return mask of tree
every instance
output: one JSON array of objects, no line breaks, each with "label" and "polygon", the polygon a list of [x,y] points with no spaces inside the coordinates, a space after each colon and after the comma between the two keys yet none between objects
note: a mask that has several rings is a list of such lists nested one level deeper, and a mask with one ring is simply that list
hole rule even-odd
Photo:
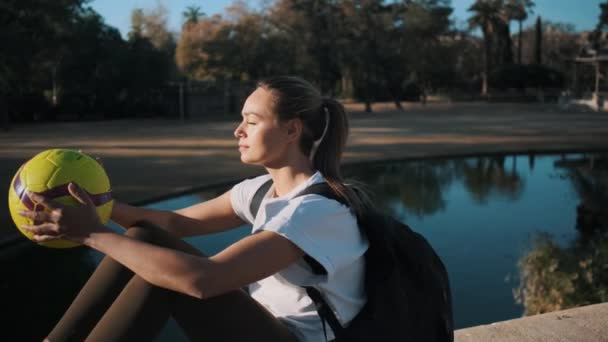
[{"label": "tree", "polygon": [[484,71],[482,75],[483,80],[482,89],[482,95],[488,95],[488,77],[493,66],[492,63],[492,53],[497,27],[502,19],[500,18],[502,1],[498,0],[478,0],[467,10],[473,12],[473,14],[469,19],[469,23],[471,27],[480,27],[482,31],[484,39]]},{"label": "tree", "polygon": [[602,35],[601,34],[608,26],[608,1],[599,4],[600,9],[600,13],[597,24],[595,29],[589,38],[594,48],[594,49],[598,50],[600,48]]},{"label": "tree", "polygon": [[131,13],[131,29],[128,34],[129,40],[132,40],[144,37],[145,15],[143,9],[139,8],[134,8]]},{"label": "tree", "polygon": [[224,29],[228,24],[220,15],[203,18],[196,24],[184,26],[180,35],[180,38],[177,44],[175,60],[181,72],[193,79],[210,79],[217,75],[217,71],[212,69],[211,55],[210,50],[214,41],[218,40]]},{"label": "tree", "polygon": [[118,111],[118,98],[125,85],[124,70],[128,67],[126,63],[127,53],[127,47],[118,30],[105,24],[103,18],[91,8],[87,8],[73,21],[74,27],[68,39],[68,46],[77,46],[79,49],[72,49],[70,53],[64,56],[62,66],[58,71],[57,78],[60,84],[59,88],[62,99],[58,109],[75,113],[82,117],[86,113],[97,112],[102,117],[111,111]]},{"label": "tree", "polygon": [[431,90],[448,84],[452,78],[454,61],[451,57],[450,51],[456,36],[451,33],[449,16],[453,13],[447,1],[413,1],[405,5],[401,14],[397,19],[397,27],[402,35],[399,57],[404,63],[395,60],[391,65],[405,64],[405,76],[402,81],[408,80],[422,90],[423,94]]},{"label": "tree", "polygon": [[542,43],[543,38],[542,23],[540,15],[537,19],[535,29],[535,34],[536,32],[535,39],[535,63],[539,65],[542,64],[542,47],[543,41]]},{"label": "tree", "polygon": [[597,31],[602,31],[608,27],[608,1],[604,3],[599,4],[600,10],[599,21],[596,27]]},{"label": "tree", "polygon": [[205,13],[201,11],[199,6],[194,6],[192,5],[185,8],[187,9],[181,13],[184,19],[184,25],[194,24],[198,23],[198,22],[200,18],[205,16]]},{"label": "tree", "polygon": [[0,5],[0,21],[2,25],[0,32],[0,38],[5,48],[0,56],[0,102],[4,102],[3,118],[1,121],[7,125],[9,113],[19,119],[35,114],[48,111],[49,101],[43,97],[43,91],[48,87],[61,65],[62,57],[67,49],[67,38],[73,28],[73,20],[78,17],[86,0],[63,0],[42,2],[7,0]]},{"label": "tree", "polygon": [[146,38],[157,48],[171,53],[172,55],[175,44],[173,37],[167,26],[168,16],[168,10],[159,3],[157,7],[150,10],[146,10],[139,8],[133,9],[131,17],[131,30],[128,34],[130,40],[141,38]]},{"label": "tree", "polygon": [[[323,94],[333,94],[335,86],[341,77],[339,63],[335,49],[337,38],[337,16],[339,12],[337,1],[327,0],[282,0],[277,2],[281,12],[289,14],[288,23],[279,26],[283,28],[288,27],[289,32],[293,34],[293,39],[299,40],[313,60],[314,64],[314,78]],[[274,25],[285,19],[275,17],[271,19]]]},{"label": "tree", "polygon": [[[128,35],[129,37],[128,43],[131,54],[137,63],[130,72],[138,74],[138,80],[147,80],[149,81],[140,83],[136,80],[130,83],[137,84],[143,93],[154,87],[158,87],[165,82],[178,77],[175,63],[176,43],[172,34],[167,28],[168,14],[168,10],[159,3],[156,8],[146,9],[137,8],[132,11],[131,22],[131,30]],[[136,86],[131,86],[132,91],[135,95],[140,93]],[[154,76],[148,70],[154,70]],[[149,67],[147,71],[144,68]]]},{"label": "tree", "polygon": [[507,0],[506,9],[507,9],[510,20],[517,20],[519,25],[518,44],[517,63],[520,64],[522,63],[522,24],[525,19],[527,19],[528,15],[531,11],[531,9],[536,4],[531,0]]}]

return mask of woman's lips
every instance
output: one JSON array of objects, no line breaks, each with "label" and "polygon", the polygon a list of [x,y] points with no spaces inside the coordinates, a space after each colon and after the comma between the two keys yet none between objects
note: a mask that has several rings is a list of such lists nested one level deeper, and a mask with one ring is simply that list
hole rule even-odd
[{"label": "woman's lips", "polygon": [[249,148],[249,146],[245,145],[238,145],[239,151],[243,151]]}]

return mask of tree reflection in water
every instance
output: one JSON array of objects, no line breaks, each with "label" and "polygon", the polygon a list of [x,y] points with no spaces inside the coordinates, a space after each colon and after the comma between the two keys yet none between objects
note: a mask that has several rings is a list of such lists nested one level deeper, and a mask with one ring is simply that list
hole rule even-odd
[{"label": "tree reflection in water", "polygon": [[515,299],[525,307],[524,315],[531,315],[590,304],[608,301],[608,155],[597,155],[570,160],[564,159],[555,162],[555,167],[563,171],[559,176],[570,180],[573,188],[579,196],[580,202],[576,209],[577,214],[576,227],[578,234],[567,247],[560,247],[549,234],[538,234],[531,250],[521,258],[518,264],[520,271],[520,286],[514,291]]},{"label": "tree reflection in water", "polygon": [[396,200],[401,203],[413,213],[420,216],[432,214],[445,208],[446,203],[443,196],[444,188],[450,184],[454,176],[451,163],[443,160],[437,161],[411,162],[393,162],[377,164],[365,164],[345,170],[346,177],[350,178],[352,174],[356,174],[356,180],[368,187],[375,204],[386,210],[391,210]]},{"label": "tree reflection in water", "polygon": [[445,209],[446,205],[444,194],[449,186],[453,183],[461,180],[472,197],[478,204],[484,204],[494,195],[503,196],[510,200],[517,200],[521,195],[525,184],[516,170],[516,156],[511,157],[511,170],[505,165],[507,156],[494,156],[463,159],[448,159],[413,161],[401,161],[356,165],[345,169],[346,178],[356,175],[356,180],[368,186],[376,205],[386,210],[393,210],[397,204],[401,204],[409,212],[420,217],[433,215],[437,212]]},{"label": "tree reflection in water", "polygon": [[469,192],[478,203],[485,204],[493,191],[500,195],[512,200],[517,200],[521,195],[524,186],[523,181],[516,170],[516,156],[512,157],[511,170],[506,170],[504,155],[491,158],[478,158],[472,163],[466,159],[462,164],[464,183]]}]

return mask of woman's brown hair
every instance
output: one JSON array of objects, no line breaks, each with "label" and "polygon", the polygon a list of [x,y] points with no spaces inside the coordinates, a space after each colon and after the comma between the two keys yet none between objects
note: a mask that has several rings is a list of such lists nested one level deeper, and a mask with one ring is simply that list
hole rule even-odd
[{"label": "woman's brown hair", "polygon": [[304,128],[300,142],[300,148],[304,154],[310,156],[313,168],[320,171],[334,192],[346,200],[358,218],[370,204],[365,192],[345,184],[340,171],[341,158],[347,141],[349,126],[347,116],[343,105],[334,99],[323,97],[314,86],[302,78],[290,76],[281,76],[265,79],[258,82],[257,86],[270,91],[274,97],[273,110],[280,122],[298,118],[302,120]]}]

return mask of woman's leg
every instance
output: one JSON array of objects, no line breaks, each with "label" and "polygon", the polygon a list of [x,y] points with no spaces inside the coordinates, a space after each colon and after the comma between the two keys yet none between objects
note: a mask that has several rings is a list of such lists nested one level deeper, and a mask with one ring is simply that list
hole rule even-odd
[{"label": "woman's leg", "polygon": [[174,298],[174,292],[151,285],[136,274],[130,281],[101,319],[86,338],[86,342],[95,341],[103,342],[110,341],[114,342],[121,341],[153,341],[166,324],[171,312],[171,303]]},{"label": "woman's leg", "polygon": [[[137,276],[133,276],[121,293],[124,278],[117,279],[116,274],[123,273],[125,268],[108,257],[108,263],[123,269],[108,276],[101,272],[99,276],[91,278],[85,288],[95,288],[98,284],[113,290],[104,292],[111,292],[116,299],[109,310],[107,300],[111,296],[107,294],[103,295],[104,301],[91,299],[87,291],[83,289],[72,305],[80,310],[70,308],[62,320],[49,336],[50,341],[69,340],[58,332],[72,332],[76,326],[79,334],[71,334],[79,341],[91,331],[87,341],[151,340],[164,326],[169,314],[172,313],[180,325],[192,340],[241,340],[245,338],[284,341],[295,340],[283,324],[243,291],[233,291],[224,295],[205,300],[201,300],[151,285]],[[135,238],[193,254],[202,255],[197,249],[163,230],[147,222],[139,222],[138,227],[130,228],[127,234]],[[103,301],[103,307],[94,308],[86,307]],[[88,322],[86,329],[81,329],[79,322]],[[106,310],[105,314],[93,330],[93,326]],[[92,317],[84,319],[76,314],[88,315]],[[115,283],[110,283],[107,279],[114,279]],[[121,283],[120,287],[115,284]]]},{"label": "woman's leg", "polygon": [[[129,281],[133,276],[133,272],[111,258],[106,256],[83,287],[66,312],[48,336],[50,341],[83,341],[118,296]],[[194,254],[203,255],[195,248],[177,238],[168,239],[169,233],[146,222],[140,222],[137,227],[129,228],[125,234],[135,239],[153,243],[158,240],[164,240],[167,247],[178,249]]]},{"label": "woman's leg", "polygon": [[[84,340],[122,290],[127,283],[133,276],[133,272],[106,255],[60,320],[56,325],[48,336],[51,341],[80,341]],[[124,234],[136,238],[141,238],[141,233],[136,230],[129,230]]]},{"label": "woman's leg", "polygon": [[243,291],[239,290],[204,300],[199,300],[193,297],[181,296],[175,299],[172,313],[173,317],[191,341],[296,341],[296,339],[283,323],[281,322],[260,304]]},{"label": "woman's leg", "polygon": [[154,286],[135,275],[107,312],[85,340],[89,342],[124,341],[153,341],[164,327],[171,314],[191,341],[295,341],[289,330],[276,318],[243,291],[239,290],[205,300],[201,300],[182,294]]}]

